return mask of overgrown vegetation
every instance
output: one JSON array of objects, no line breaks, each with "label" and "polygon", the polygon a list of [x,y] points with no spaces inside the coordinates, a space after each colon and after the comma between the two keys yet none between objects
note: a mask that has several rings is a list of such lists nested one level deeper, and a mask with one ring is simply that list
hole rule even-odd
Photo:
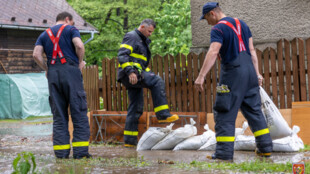
[{"label": "overgrown vegetation", "polygon": [[[209,163],[211,162],[205,162],[193,161],[190,163],[178,163],[173,167],[175,167],[187,170],[208,171],[225,171],[244,172],[265,173],[279,173],[277,172],[291,173],[292,171],[292,163],[290,162],[284,163],[286,164],[280,163],[274,163],[274,162],[263,159],[264,160],[260,160],[245,162],[239,163],[215,162]],[[305,173],[309,173],[310,171],[310,162],[306,162],[305,167]]]},{"label": "overgrown vegetation", "polygon": [[[104,58],[111,58],[116,57],[119,46],[122,41],[124,34],[138,27],[141,21],[146,18],[154,19],[157,24],[156,28],[151,38],[152,42],[150,46],[152,55],[159,54],[159,55],[183,53],[185,54],[189,53],[189,49],[191,46],[191,23],[190,0],[174,1],[176,0],[159,0],[155,1],[143,0],[68,0],[68,3],[89,23],[96,27],[100,33],[95,35],[94,40],[85,45],[86,51],[86,56],[87,64],[96,64],[101,65],[101,60]],[[91,36],[87,35],[81,38],[85,41]]]}]

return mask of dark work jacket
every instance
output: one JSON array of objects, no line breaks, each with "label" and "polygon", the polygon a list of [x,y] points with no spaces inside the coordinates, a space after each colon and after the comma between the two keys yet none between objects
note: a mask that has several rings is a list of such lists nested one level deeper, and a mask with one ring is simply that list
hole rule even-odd
[{"label": "dark work jacket", "polygon": [[151,40],[145,37],[139,30],[136,29],[132,31],[127,33],[126,33],[123,39],[122,43],[118,52],[118,63],[119,61],[118,75],[117,80],[119,80],[125,76],[129,76],[129,74],[133,72],[137,69],[144,71],[150,71],[147,67],[151,58],[151,53],[149,49],[149,45],[151,42]]}]

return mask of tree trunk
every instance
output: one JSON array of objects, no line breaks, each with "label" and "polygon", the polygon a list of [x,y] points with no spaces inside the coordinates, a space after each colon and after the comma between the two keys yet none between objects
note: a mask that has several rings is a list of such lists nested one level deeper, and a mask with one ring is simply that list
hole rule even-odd
[{"label": "tree trunk", "polygon": [[[125,17],[124,18],[123,24],[123,28],[126,33],[128,32],[128,12],[126,8],[125,7],[124,13]],[[127,0],[124,0],[124,5],[128,4],[127,3]]]}]

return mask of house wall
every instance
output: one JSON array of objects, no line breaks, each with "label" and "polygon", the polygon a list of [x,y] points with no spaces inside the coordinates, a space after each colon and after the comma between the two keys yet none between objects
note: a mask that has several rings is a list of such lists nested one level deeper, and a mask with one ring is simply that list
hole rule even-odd
[{"label": "house wall", "polygon": [[[218,0],[219,4],[223,11],[227,16],[236,17],[246,22],[250,28],[253,36],[253,40],[256,48],[262,50],[269,46],[275,47],[278,40],[284,38],[290,40],[297,37],[304,39],[310,37],[310,21],[309,23],[310,13],[308,13],[310,6],[310,0],[241,0],[235,1],[229,0]],[[199,21],[199,17],[201,16],[203,5],[209,0],[191,0],[191,11],[192,33],[192,51],[199,52],[206,49],[209,45],[210,39],[210,32],[211,26],[208,25],[206,20]]]},{"label": "house wall", "polygon": [[35,43],[38,37],[42,32],[42,31],[21,30],[3,29],[2,29],[0,27],[0,49],[18,49],[29,50],[33,50]]},{"label": "house wall", "polygon": [[37,38],[41,33],[41,31],[21,30],[0,29],[0,60],[2,64],[0,64],[0,73],[21,73],[42,72],[41,68],[36,64],[32,57],[33,49]]}]

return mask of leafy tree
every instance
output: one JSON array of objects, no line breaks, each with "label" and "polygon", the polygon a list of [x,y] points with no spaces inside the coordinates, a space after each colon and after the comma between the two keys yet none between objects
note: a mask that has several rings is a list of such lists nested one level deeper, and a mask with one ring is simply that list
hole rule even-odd
[{"label": "leafy tree", "polygon": [[181,53],[188,54],[191,46],[191,20],[190,0],[165,0],[162,5],[162,9],[156,15],[155,20],[158,26],[154,33],[154,37],[152,44],[152,53],[163,55],[170,54],[175,55]]},{"label": "leafy tree", "polygon": [[[88,64],[98,64],[100,65],[103,58],[112,58],[117,56],[117,51],[125,33],[138,27],[141,21],[146,18],[154,19],[157,24],[157,27],[154,33],[151,37],[152,41],[151,48],[153,55],[156,54],[164,55],[168,53],[172,54],[183,53],[188,53],[191,45],[190,7],[190,0],[162,0],[158,1],[140,0],[68,0],[68,2],[84,19],[95,27],[100,33],[96,35],[92,41],[85,45],[86,51],[86,59]],[[89,36],[82,36],[82,40],[87,40]]]}]

